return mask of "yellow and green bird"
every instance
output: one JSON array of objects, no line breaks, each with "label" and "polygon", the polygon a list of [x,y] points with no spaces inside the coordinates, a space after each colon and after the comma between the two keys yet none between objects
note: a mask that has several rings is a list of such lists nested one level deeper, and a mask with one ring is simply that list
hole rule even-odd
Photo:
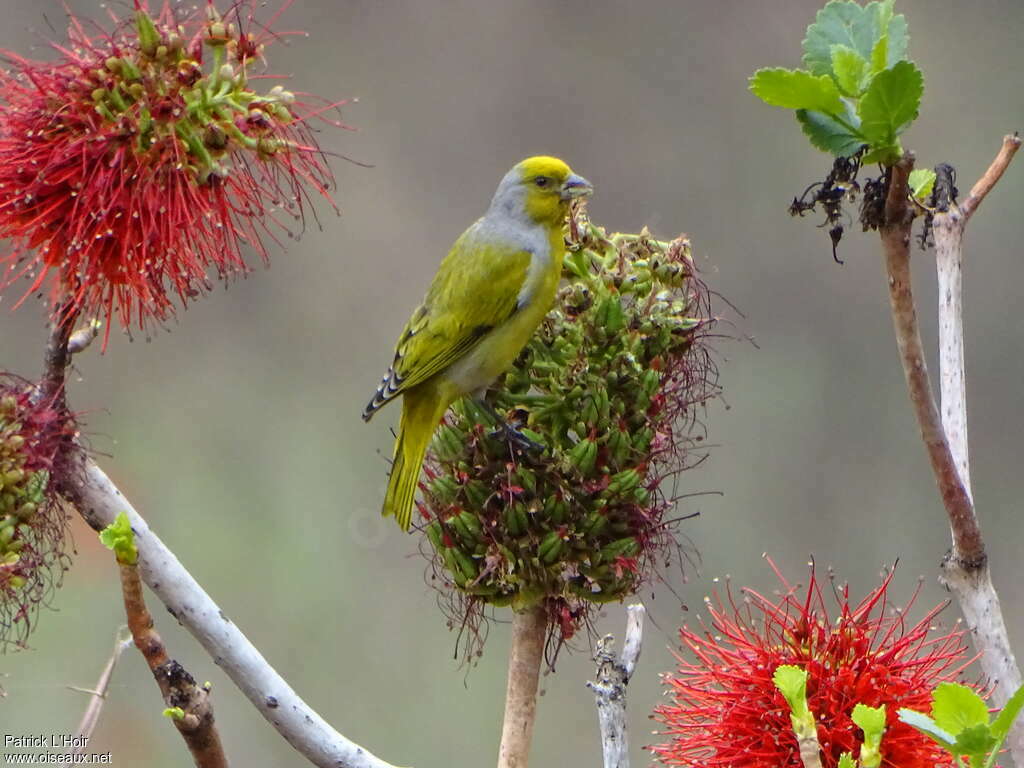
[{"label": "yellow and green bird", "polygon": [[592,193],[592,185],[558,158],[536,155],[517,164],[503,177],[484,216],[471,225],[457,240],[439,267],[422,304],[415,310],[397,342],[393,362],[363,414],[364,421],[397,395],[403,396],[403,408],[382,515],[394,515],[401,529],[408,530],[421,467],[431,437],[449,405],[466,394],[481,394],[514,361],[552,305],[560,277],[564,254],[563,225],[572,199]]}]

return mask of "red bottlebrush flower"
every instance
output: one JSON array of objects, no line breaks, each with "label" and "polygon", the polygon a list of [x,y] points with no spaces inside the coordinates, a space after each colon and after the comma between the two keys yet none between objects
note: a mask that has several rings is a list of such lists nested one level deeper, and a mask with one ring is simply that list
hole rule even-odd
[{"label": "red bottlebrush flower", "polygon": [[67,515],[62,501],[51,490],[50,478],[63,451],[61,445],[76,433],[75,421],[66,411],[62,400],[56,403],[39,401],[35,388],[19,378],[0,373],[0,650],[7,644],[22,644],[32,627],[35,611],[59,584],[70,559],[65,550],[67,539]]},{"label": "red bottlebrush flower", "polygon": [[848,586],[833,589],[838,609],[833,619],[812,567],[805,595],[798,595],[769,560],[783,586],[783,595],[775,602],[749,589],[742,590],[745,600],[738,606],[729,590],[726,605],[718,598],[706,601],[712,626],[699,633],[684,627],[681,631],[682,644],[697,659],[693,662],[678,656],[679,670],[663,677],[671,702],[655,708],[654,718],[665,725],[662,735],[673,737],[670,742],[650,747],[663,765],[717,768],[801,768],[801,762],[787,704],[771,679],[779,665],[795,665],[808,672],[807,702],[817,724],[823,768],[835,768],[843,751],[858,755],[861,735],[850,716],[855,705],[886,706],[886,729],[881,748],[883,765],[904,768],[929,768],[952,765],[952,758],[927,737],[899,721],[896,710],[903,707],[930,712],[932,691],[938,683],[952,679],[967,663],[961,630],[935,637],[931,623],[944,606],[937,607],[910,627],[903,617],[917,598],[917,591],[902,611],[891,610],[887,596],[892,573],[858,605],[851,604]]},{"label": "red bottlebrush flower", "polygon": [[262,58],[263,42],[249,32],[255,0],[235,0],[226,19],[208,2],[206,12],[183,12],[168,2],[151,15],[144,0],[137,0],[133,21],[113,19],[114,31],[103,32],[72,18],[67,46],[56,46],[56,61],[36,61],[6,52],[7,69],[0,69],[0,236],[12,240],[0,288],[26,276],[30,281],[26,296],[50,281],[53,306],[68,299],[68,311],[105,317],[108,331],[115,317],[125,329],[170,318],[175,294],[183,304],[211,287],[208,271],[223,279],[248,270],[244,246],[269,259],[262,238],[289,234],[287,219],[303,220],[310,203],[310,188],[330,201],[331,178],[308,122],[339,103],[315,110],[278,84],[264,93],[253,88],[264,78],[252,75],[253,65]]}]

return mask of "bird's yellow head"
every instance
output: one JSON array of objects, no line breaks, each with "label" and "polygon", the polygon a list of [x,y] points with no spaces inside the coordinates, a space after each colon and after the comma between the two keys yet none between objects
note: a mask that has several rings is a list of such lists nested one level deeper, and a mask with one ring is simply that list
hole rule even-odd
[{"label": "bird's yellow head", "polygon": [[499,185],[491,205],[491,210],[509,216],[525,219],[527,223],[560,226],[567,213],[569,204],[573,199],[590,194],[594,189],[587,180],[573,172],[565,162],[557,158],[548,156],[535,156],[522,161],[510,170]]}]

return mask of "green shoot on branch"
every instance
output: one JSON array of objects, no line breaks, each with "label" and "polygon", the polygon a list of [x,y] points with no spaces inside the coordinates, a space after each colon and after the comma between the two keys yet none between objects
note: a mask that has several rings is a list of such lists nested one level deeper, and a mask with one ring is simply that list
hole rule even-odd
[{"label": "green shoot on branch", "polygon": [[937,176],[935,171],[931,169],[914,169],[909,175],[909,184],[912,197],[922,204],[931,196]]},{"label": "green shoot on branch", "polygon": [[786,700],[791,710],[791,720],[795,734],[800,739],[816,736],[816,727],[813,715],[808,708],[806,696],[806,687],[808,674],[805,670],[793,665],[780,665],[776,670],[773,677],[773,681]]},{"label": "green shoot on branch", "polygon": [[106,547],[114,552],[118,563],[129,565],[137,564],[138,557],[138,551],[134,541],[134,537],[128,517],[125,513],[121,512],[114,521],[100,532],[99,536],[100,540]]},{"label": "green shoot on branch", "polygon": [[872,707],[859,703],[854,707],[851,717],[855,725],[862,730],[864,737],[860,750],[859,763],[862,768],[879,768],[882,762],[881,747],[882,737],[885,731],[886,713],[885,706]]}]

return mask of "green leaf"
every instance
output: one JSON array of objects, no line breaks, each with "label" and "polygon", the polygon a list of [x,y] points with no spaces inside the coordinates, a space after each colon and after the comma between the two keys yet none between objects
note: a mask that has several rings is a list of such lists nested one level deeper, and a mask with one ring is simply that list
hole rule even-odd
[{"label": "green leaf", "polygon": [[885,69],[888,56],[888,35],[883,35],[877,41],[872,51],[871,58],[871,66],[870,70],[873,75]]},{"label": "green leaf", "polygon": [[917,199],[922,201],[927,199],[931,195],[936,179],[936,173],[930,169],[914,169],[909,176],[909,185],[911,189],[912,196]]},{"label": "green leaf", "polygon": [[134,565],[138,559],[138,551],[134,541],[134,536],[127,514],[122,511],[114,521],[100,532],[99,537],[101,542],[109,549],[113,550],[119,563]]},{"label": "green leaf", "polygon": [[895,141],[894,143],[877,147],[863,156],[860,163],[865,166],[877,163],[884,165],[892,165],[899,159],[903,152],[902,147],[899,141]]},{"label": "green leaf", "polygon": [[952,750],[956,737],[939,727],[931,717],[907,708],[901,708],[897,713],[900,721],[927,735],[948,750]]},{"label": "green leaf", "polygon": [[881,763],[880,747],[886,724],[886,713],[885,706],[870,707],[858,702],[851,714],[851,720],[863,731],[864,737],[860,751],[860,762],[861,768],[878,768]]},{"label": "green leaf", "polygon": [[863,145],[867,143],[866,139],[857,132],[842,124],[834,117],[818,112],[803,110],[797,110],[796,116],[804,133],[815,147],[836,156],[847,156],[856,153]]},{"label": "green leaf", "polygon": [[1002,741],[1008,733],[1014,721],[1024,707],[1024,685],[1022,685],[1010,698],[1005,706],[1002,710],[996,717],[991,724],[991,731],[993,736],[998,740]]},{"label": "green leaf", "polygon": [[803,64],[813,74],[832,74],[832,60],[831,49],[833,45],[843,45],[853,50],[866,60],[870,59],[877,37],[877,20],[875,4],[863,7],[852,0],[830,0],[817,14],[815,22],[808,27],[806,37],[803,43]]},{"label": "green leaf", "polygon": [[906,58],[907,42],[907,24],[903,15],[893,16],[890,2],[878,4],[882,6],[889,6],[887,11],[880,10],[877,28],[884,31],[877,39],[871,53],[871,66],[870,73],[873,75],[893,66],[898,62]]},{"label": "green leaf", "polygon": [[843,93],[849,96],[856,97],[860,96],[864,86],[864,80],[869,68],[868,63],[862,56],[850,47],[840,44],[831,46],[831,64],[835,79]]},{"label": "green leaf", "polygon": [[858,106],[858,112],[861,120],[860,131],[873,147],[894,145],[897,137],[917,116],[923,90],[923,76],[915,65],[907,61],[900,61],[892,68],[881,72],[873,78]]},{"label": "green leaf", "polygon": [[816,726],[814,718],[808,707],[806,697],[806,685],[809,673],[799,667],[792,665],[780,665],[773,675],[773,681],[786,700],[791,710],[790,720],[794,733],[798,740],[815,737],[816,732]]},{"label": "green leaf", "polygon": [[886,719],[885,705],[870,707],[858,702],[851,714],[851,719],[864,733],[864,739],[877,744],[881,739],[885,729]]},{"label": "green leaf", "polygon": [[768,104],[789,109],[807,109],[832,114],[840,114],[845,110],[835,81],[828,75],[815,76],[802,70],[790,70],[783,68],[766,68],[757,71],[751,79],[750,90],[757,96]]},{"label": "green leaf", "polygon": [[851,753],[845,752],[841,754],[838,764],[838,768],[856,768],[856,764]]},{"label": "green leaf", "polygon": [[988,722],[963,729],[958,735],[954,747],[954,754],[959,755],[968,754],[972,759],[972,765],[977,757],[980,762],[996,744],[996,740],[991,734]]},{"label": "green leaf", "polygon": [[894,0],[883,0],[875,5],[877,38],[872,50],[871,59],[871,69],[872,75],[887,68],[888,48],[888,28],[893,15]]},{"label": "green leaf", "polygon": [[895,0],[878,0],[880,1],[870,3],[868,7],[873,7],[876,17],[877,30],[883,35],[887,34],[889,24],[893,18],[894,10]]},{"label": "green leaf", "polygon": [[875,7],[877,36],[875,45],[872,51],[872,69],[874,74],[892,66],[897,62],[906,58],[907,45],[908,41],[906,19],[902,14],[896,15],[894,11],[894,0],[883,0],[869,5]]},{"label": "green leaf", "polygon": [[163,710],[162,715],[173,720],[183,720],[185,716],[185,713],[183,709],[179,707],[171,707]]},{"label": "green leaf", "polygon": [[781,665],[774,671],[773,682],[785,698],[794,717],[802,717],[808,712],[806,698],[806,685],[808,674],[805,670],[793,665]]},{"label": "green leaf", "polygon": [[985,702],[975,691],[961,684],[945,682],[940,684],[933,692],[932,717],[939,727],[953,734],[957,734],[966,729],[981,725],[989,726],[988,708]]},{"label": "green leaf", "polygon": [[907,22],[905,16],[901,14],[893,15],[888,27],[888,34],[886,66],[890,68],[900,61],[906,60],[909,39]]}]

